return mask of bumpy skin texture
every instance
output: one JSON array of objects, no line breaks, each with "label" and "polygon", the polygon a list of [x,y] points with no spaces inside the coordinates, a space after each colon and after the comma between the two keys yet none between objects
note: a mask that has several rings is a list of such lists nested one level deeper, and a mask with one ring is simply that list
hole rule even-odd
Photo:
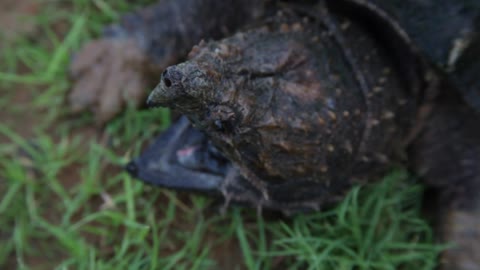
[{"label": "bumpy skin texture", "polygon": [[[344,30],[346,35],[357,47],[352,56],[358,66],[355,71],[346,55],[331,37],[328,30],[310,21],[287,15],[274,17],[275,22],[261,28],[238,34],[218,42],[203,43],[192,50],[189,61],[167,68],[162,75],[161,82],[149,97],[148,103],[170,107],[189,117],[194,126],[205,132],[226,157],[239,167],[241,175],[252,182],[264,196],[263,201],[275,200],[275,190],[269,188],[270,183],[278,187],[294,184],[299,187],[281,195],[279,202],[307,201],[312,203],[337,198],[354,182],[360,182],[385,169],[390,160],[397,158],[390,144],[401,145],[400,139],[405,137],[413,111],[404,90],[395,76],[395,69],[380,50],[375,48],[373,40],[361,28],[351,25]],[[361,75],[366,82],[364,90],[356,77]],[[366,52],[373,57],[366,57],[362,52]],[[308,187],[308,191],[300,187]]]},{"label": "bumpy skin texture", "polygon": [[[426,32],[440,33],[422,39],[421,19],[406,23],[411,18],[428,18],[430,1],[405,1],[419,15],[407,16],[406,9],[396,9],[397,0],[385,4],[387,12],[378,9],[382,1],[340,0],[327,2],[331,15],[323,8],[295,5],[294,11],[282,6],[283,16],[268,17],[249,30],[216,42],[204,42],[193,48],[188,61],[168,68],[163,73],[159,84],[149,97],[149,104],[168,106],[186,115],[195,127],[205,132],[199,133],[184,119],[179,121],[140,157],[126,167],[130,172],[148,183],[178,189],[197,190],[224,197],[228,201],[287,211],[315,209],[338,200],[352,184],[375,178],[395,162],[402,159],[402,150],[408,145],[411,163],[429,185],[440,192],[436,208],[440,216],[438,226],[444,239],[459,244],[443,256],[444,269],[480,269],[479,232],[480,208],[476,195],[479,190],[480,131],[477,124],[480,117],[474,103],[477,99],[465,101],[466,94],[458,95],[463,90],[458,82],[464,83],[476,91],[478,82],[472,68],[479,63],[462,59],[478,59],[478,49],[475,37],[461,52],[452,71],[441,65],[445,63],[434,51],[430,56],[425,51],[434,39],[441,43],[440,49],[448,51],[444,38],[451,40],[450,31],[442,20]],[[462,26],[474,21],[477,17],[468,15],[459,19]],[[458,5],[454,0],[443,0],[443,4]],[[453,13],[463,14],[461,9],[454,9]]]},{"label": "bumpy skin texture", "polygon": [[178,61],[184,57],[194,44],[198,43],[203,37],[218,38],[226,35],[263,13],[263,2],[252,0],[229,0],[225,1],[207,0],[163,0],[157,4],[123,17],[120,23],[106,28],[104,37],[87,44],[74,57],[71,67],[71,74],[74,81],[74,85],[68,99],[74,113],[89,110],[94,112],[96,121],[101,125],[109,120],[122,110],[129,103],[135,106],[143,104],[147,93],[147,89],[151,84],[152,74],[159,74],[166,67]]}]

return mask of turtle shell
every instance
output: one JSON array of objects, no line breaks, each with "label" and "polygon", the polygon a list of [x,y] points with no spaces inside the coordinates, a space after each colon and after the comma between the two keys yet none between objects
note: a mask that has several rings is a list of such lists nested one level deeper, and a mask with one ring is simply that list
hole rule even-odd
[{"label": "turtle shell", "polygon": [[[403,140],[411,126],[416,110],[412,99],[387,51],[377,45],[376,39],[361,25],[357,24],[342,16],[304,17],[297,12],[284,9],[279,15],[266,20],[262,26],[235,35],[219,41],[204,42],[193,48],[188,61],[167,68],[163,73],[159,84],[151,94],[147,102],[151,105],[167,106],[187,116],[196,128],[200,129],[239,171],[242,177],[262,195],[251,201],[255,204],[270,207],[277,207],[287,202],[310,202],[317,206],[340,198],[353,183],[364,182],[374,178],[390,167],[393,160],[397,160]],[[230,190],[230,177],[226,177],[224,188]],[[227,196],[237,196],[239,192],[230,192]]]},{"label": "turtle shell", "polygon": [[[328,1],[331,8],[347,12],[353,17],[360,17],[360,20],[370,24],[369,28],[373,31],[379,31],[393,55],[403,62],[405,73],[410,73],[410,77],[415,77],[415,72],[424,75],[432,68],[452,85],[463,96],[465,101],[477,111],[480,111],[480,80],[478,80],[478,70],[480,70],[480,1],[474,0],[457,1],[453,0],[392,0],[388,1],[372,0],[346,0],[342,1]],[[417,59],[423,59],[427,63],[420,63],[420,67]]]}]

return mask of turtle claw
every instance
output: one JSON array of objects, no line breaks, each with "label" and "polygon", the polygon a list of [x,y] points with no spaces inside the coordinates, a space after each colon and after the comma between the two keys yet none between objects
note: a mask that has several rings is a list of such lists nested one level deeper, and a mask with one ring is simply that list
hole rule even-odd
[{"label": "turtle claw", "polygon": [[147,75],[146,67],[147,60],[145,54],[134,39],[101,38],[86,44],[75,56],[70,66],[70,74],[73,81],[72,91],[69,94],[68,101],[72,112],[76,113],[88,110],[93,112],[96,122],[101,125],[120,113],[127,103],[137,107],[146,96]]}]

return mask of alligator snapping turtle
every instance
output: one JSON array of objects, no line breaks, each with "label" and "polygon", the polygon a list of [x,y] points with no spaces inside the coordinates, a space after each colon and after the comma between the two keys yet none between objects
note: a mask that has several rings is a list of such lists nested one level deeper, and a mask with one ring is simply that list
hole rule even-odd
[{"label": "alligator snapping turtle", "polygon": [[148,183],[171,188],[193,190],[223,196],[226,201],[285,211],[315,210],[340,199],[353,184],[377,178],[396,162],[407,159],[428,185],[439,191],[438,207],[442,216],[439,224],[446,239],[457,243],[458,247],[446,253],[444,268],[449,269],[480,269],[480,200],[476,195],[480,190],[480,82],[475,75],[480,62],[480,5],[479,1],[427,0],[388,1],[362,0],[281,2],[277,1],[216,1],[185,0],[178,4],[166,0],[149,11],[143,11],[126,19],[122,27],[111,28],[116,35],[139,38],[138,48],[146,52],[156,68],[170,64],[185,52],[185,48],[202,38],[228,37],[218,41],[201,42],[190,51],[187,61],[167,68],[163,72],[158,85],[149,96],[147,101],[150,106],[167,106],[185,115],[163,134],[139,157],[126,166],[131,174]]}]

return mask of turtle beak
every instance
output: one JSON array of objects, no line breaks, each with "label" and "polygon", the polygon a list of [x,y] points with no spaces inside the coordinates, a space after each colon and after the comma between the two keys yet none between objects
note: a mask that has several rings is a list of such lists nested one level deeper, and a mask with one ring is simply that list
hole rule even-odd
[{"label": "turtle beak", "polygon": [[147,107],[167,106],[179,96],[183,92],[182,89],[183,88],[182,83],[183,73],[175,66],[171,66],[166,69],[162,74],[159,83],[150,94],[147,99]]},{"label": "turtle beak", "polygon": [[154,108],[160,106],[162,105],[157,101],[158,99],[157,95],[158,96],[159,94],[157,93],[161,91],[158,88],[160,87],[158,86],[154,88],[154,89],[149,95],[146,102],[147,107],[152,108]]}]

